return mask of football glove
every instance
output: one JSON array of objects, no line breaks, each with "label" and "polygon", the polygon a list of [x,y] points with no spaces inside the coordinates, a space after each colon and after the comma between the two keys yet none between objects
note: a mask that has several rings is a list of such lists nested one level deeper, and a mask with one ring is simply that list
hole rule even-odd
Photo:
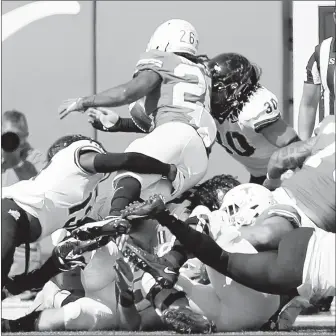
[{"label": "football glove", "polygon": [[120,119],[119,115],[115,112],[106,108],[105,108],[99,107],[101,108],[90,108],[87,110],[88,116],[89,117],[88,121],[95,129],[106,132],[117,132],[119,131],[118,122]]}]

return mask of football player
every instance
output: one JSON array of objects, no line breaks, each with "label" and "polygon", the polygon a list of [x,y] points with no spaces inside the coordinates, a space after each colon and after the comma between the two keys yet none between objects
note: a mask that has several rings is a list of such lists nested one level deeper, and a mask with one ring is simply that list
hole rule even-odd
[{"label": "football player", "polygon": [[[90,247],[90,241],[86,246],[82,242],[80,246],[71,238],[66,238],[63,242],[59,243],[53,253],[54,258],[58,259],[57,263],[63,267],[63,271],[80,267],[81,280],[86,294],[82,296],[76,295],[67,289],[60,287],[52,281],[47,282],[30,308],[31,312],[16,320],[10,320],[2,319],[2,331],[15,332],[77,330],[89,331],[98,330],[139,330],[140,322],[132,301],[132,295],[125,280],[127,276],[132,279],[132,273],[128,265],[121,259],[117,260],[119,256],[119,251],[115,243],[110,240],[105,246],[95,249],[98,245],[93,242],[94,246]],[[126,318],[131,312],[132,319],[128,318],[126,324],[118,314],[126,314]],[[65,232],[57,232],[58,237],[62,237]],[[108,263],[111,267],[105,268]],[[53,238],[58,239],[54,233]],[[40,307],[37,312],[35,307]],[[121,276],[122,272],[127,275]],[[73,255],[69,256],[72,251]],[[58,231],[66,231],[62,229]]]},{"label": "football player", "polygon": [[[261,252],[257,254],[231,253],[221,247],[209,236],[192,228],[188,224],[177,219],[168,213],[159,195],[155,195],[151,199],[140,204],[135,204],[124,210],[124,216],[147,213],[158,219],[162,225],[166,226],[187,249],[203,262],[218,272],[245,286],[264,293],[295,296],[301,296],[313,303],[324,297],[335,296],[335,234],[316,228],[298,228],[283,236],[276,250]],[[129,247],[138,260],[146,261],[143,252],[135,247]],[[276,215],[272,219],[279,217],[283,220],[284,216]]]},{"label": "football player", "polygon": [[60,228],[72,229],[81,224],[81,220],[89,215],[96,198],[96,186],[107,177],[109,173],[125,168],[132,171],[157,174],[173,179],[176,172],[176,167],[138,153],[107,153],[100,143],[82,135],[72,135],[60,138],[51,147],[48,152],[48,163],[37,176],[29,180],[19,182],[13,185],[2,189],[1,211],[2,215],[2,241],[1,246],[2,268],[2,287],[6,284],[7,276],[13,261],[13,255],[16,247],[24,243],[30,243],[40,240]]},{"label": "football player", "polygon": [[84,111],[89,108],[106,107],[113,107],[136,103],[131,106],[131,115],[138,115],[138,110],[142,111],[142,117],[132,118],[141,129],[150,115],[153,119],[153,126],[151,132],[146,136],[131,143],[125,152],[137,152],[149,155],[165,162],[176,164],[181,172],[179,185],[172,190],[172,184],[168,181],[163,181],[157,176],[145,176],[124,171],[120,171],[115,178],[114,185],[116,191],[111,203],[110,215],[120,215],[120,211],[133,201],[140,198],[147,199],[155,191],[163,194],[167,202],[190,188],[200,181],[206,173],[208,162],[208,151],[214,142],[216,135],[216,127],[210,111],[211,77],[204,63],[204,57],[197,55],[199,40],[197,31],[188,21],[173,19],[164,23],[157,28],[149,41],[146,52],[142,54],[137,64],[133,79],[126,83],[92,96],[66,101],[60,106],[60,113],[61,119],[73,111]]},{"label": "football player", "polygon": [[248,59],[238,53],[223,53],[211,59],[208,63],[212,76],[211,113],[217,124],[217,142],[231,155],[238,161],[243,164],[250,174],[250,183],[262,184],[266,176],[268,163],[271,156],[277,149],[299,140],[295,131],[281,117],[276,96],[260,84],[261,71],[257,66],[250,63]]},{"label": "football player", "polygon": [[[272,156],[268,166],[268,178],[265,182],[265,186],[272,190],[275,198],[279,203],[288,204],[294,207],[299,213],[302,219],[302,226],[318,227],[324,230],[335,233],[336,232],[335,221],[335,212],[336,208],[335,201],[336,196],[335,191],[336,172],[335,167],[335,116],[331,115],[326,117],[315,130],[315,136],[307,140],[294,143],[275,152]],[[296,170],[293,176],[285,180],[281,184],[280,175],[288,169]]]}]

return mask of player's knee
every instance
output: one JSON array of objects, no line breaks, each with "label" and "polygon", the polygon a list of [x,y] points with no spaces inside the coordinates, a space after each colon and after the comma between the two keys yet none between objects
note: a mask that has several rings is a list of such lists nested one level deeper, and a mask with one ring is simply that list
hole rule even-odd
[{"label": "player's knee", "polygon": [[81,298],[76,301],[68,304],[64,306],[65,319],[64,324],[66,330],[93,330],[104,329],[113,327],[113,314],[111,310],[106,306],[89,298]]}]

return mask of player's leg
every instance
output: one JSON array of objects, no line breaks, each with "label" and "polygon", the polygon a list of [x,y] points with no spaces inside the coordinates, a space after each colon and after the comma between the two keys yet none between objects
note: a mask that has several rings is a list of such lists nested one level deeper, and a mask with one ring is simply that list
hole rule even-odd
[{"label": "player's leg", "polygon": [[165,163],[175,164],[183,174],[184,178],[178,186],[178,190],[174,190],[172,196],[172,187],[170,182],[162,183],[162,175],[147,175],[122,171],[117,174],[114,181],[118,181],[121,177],[131,176],[137,179],[141,184],[142,191],[141,196],[142,199],[147,199],[154,193],[161,193],[167,202],[183,193],[185,191],[189,189],[201,180],[205,174],[207,168],[208,160],[207,154],[202,140],[193,127],[182,123],[175,122],[171,122],[159,126],[143,138],[135,140],[126,150],[126,152],[138,152],[155,158]]},{"label": "player's leg", "polygon": [[246,286],[265,293],[286,294],[290,291],[296,292],[296,288],[302,284],[302,274],[308,243],[315,230],[308,228],[303,228],[297,229],[284,236],[279,245],[278,251],[269,251],[251,255],[239,253],[229,253],[221,248],[208,236],[191,229],[188,225],[165,213],[157,217],[162,225],[167,226],[185,246],[191,252],[203,262],[221,273],[225,274],[234,280]]},{"label": "player's leg", "polygon": [[28,232],[29,224],[27,214],[12,200],[6,198],[1,200],[1,262],[2,266],[1,279],[2,288],[6,285],[7,277],[13,262],[13,259],[16,247],[27,241],[25,237],[29,236],[29,230]]}]

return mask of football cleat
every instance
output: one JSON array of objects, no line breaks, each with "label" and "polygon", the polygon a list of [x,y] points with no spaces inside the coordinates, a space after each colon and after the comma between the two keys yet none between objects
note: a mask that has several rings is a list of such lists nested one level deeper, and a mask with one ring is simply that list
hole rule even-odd
[{"label": "football cleat", "polygon": [[134,202],[121,211],[121,217],[130,220],[140,218],[146,218],[155,217],[155,215],[165,210],[166,210],[163,196],[155,194],[148,199],[144,202]]},{"label": "football cleat", "polygon": [[90,223],[82,226],[72,231],[71,235],[75,238],[84,241],[94,239],[105,236],[111,236],[115,238],[128,233],[131,227],[130,223],[126,220],[119,217],[110,216],[99,222]]},{"label": "football cleat", "polygon": [[203,315],[193,311],[189,308],[185,307],[172,307],[167,309],[163,312],[161,317],[163,321],[169,328],[178,333],[183,334],[207,334],[216,332],[216,328],[215,324]]},{"label": "football cleat", "polygon": [[74,269],[78,267],[85,268],[86,264],[85,259],[83,253],[92,251],[97,249],[102,246],[106,245],[108,243],[108,239],[105,237],[101,237],[89,240],[83,241],[77,239],[70,236],[63,241],[58,244],[54,249],[52,253],[52,257],[55,263],[60,270],[66,271]]},{"label": "football cleat", "polygon": [[160,258],[147,252],[136,246],[126,243],[123,253],[124,257],[127,259],[137,267],[147,273],[151,274],[156,281],[161,287],[166,288],[172,288],[176,282],[178,277],[179,273],[178,269],[174,268],[172,264],[167,260],[163,257]]}]

